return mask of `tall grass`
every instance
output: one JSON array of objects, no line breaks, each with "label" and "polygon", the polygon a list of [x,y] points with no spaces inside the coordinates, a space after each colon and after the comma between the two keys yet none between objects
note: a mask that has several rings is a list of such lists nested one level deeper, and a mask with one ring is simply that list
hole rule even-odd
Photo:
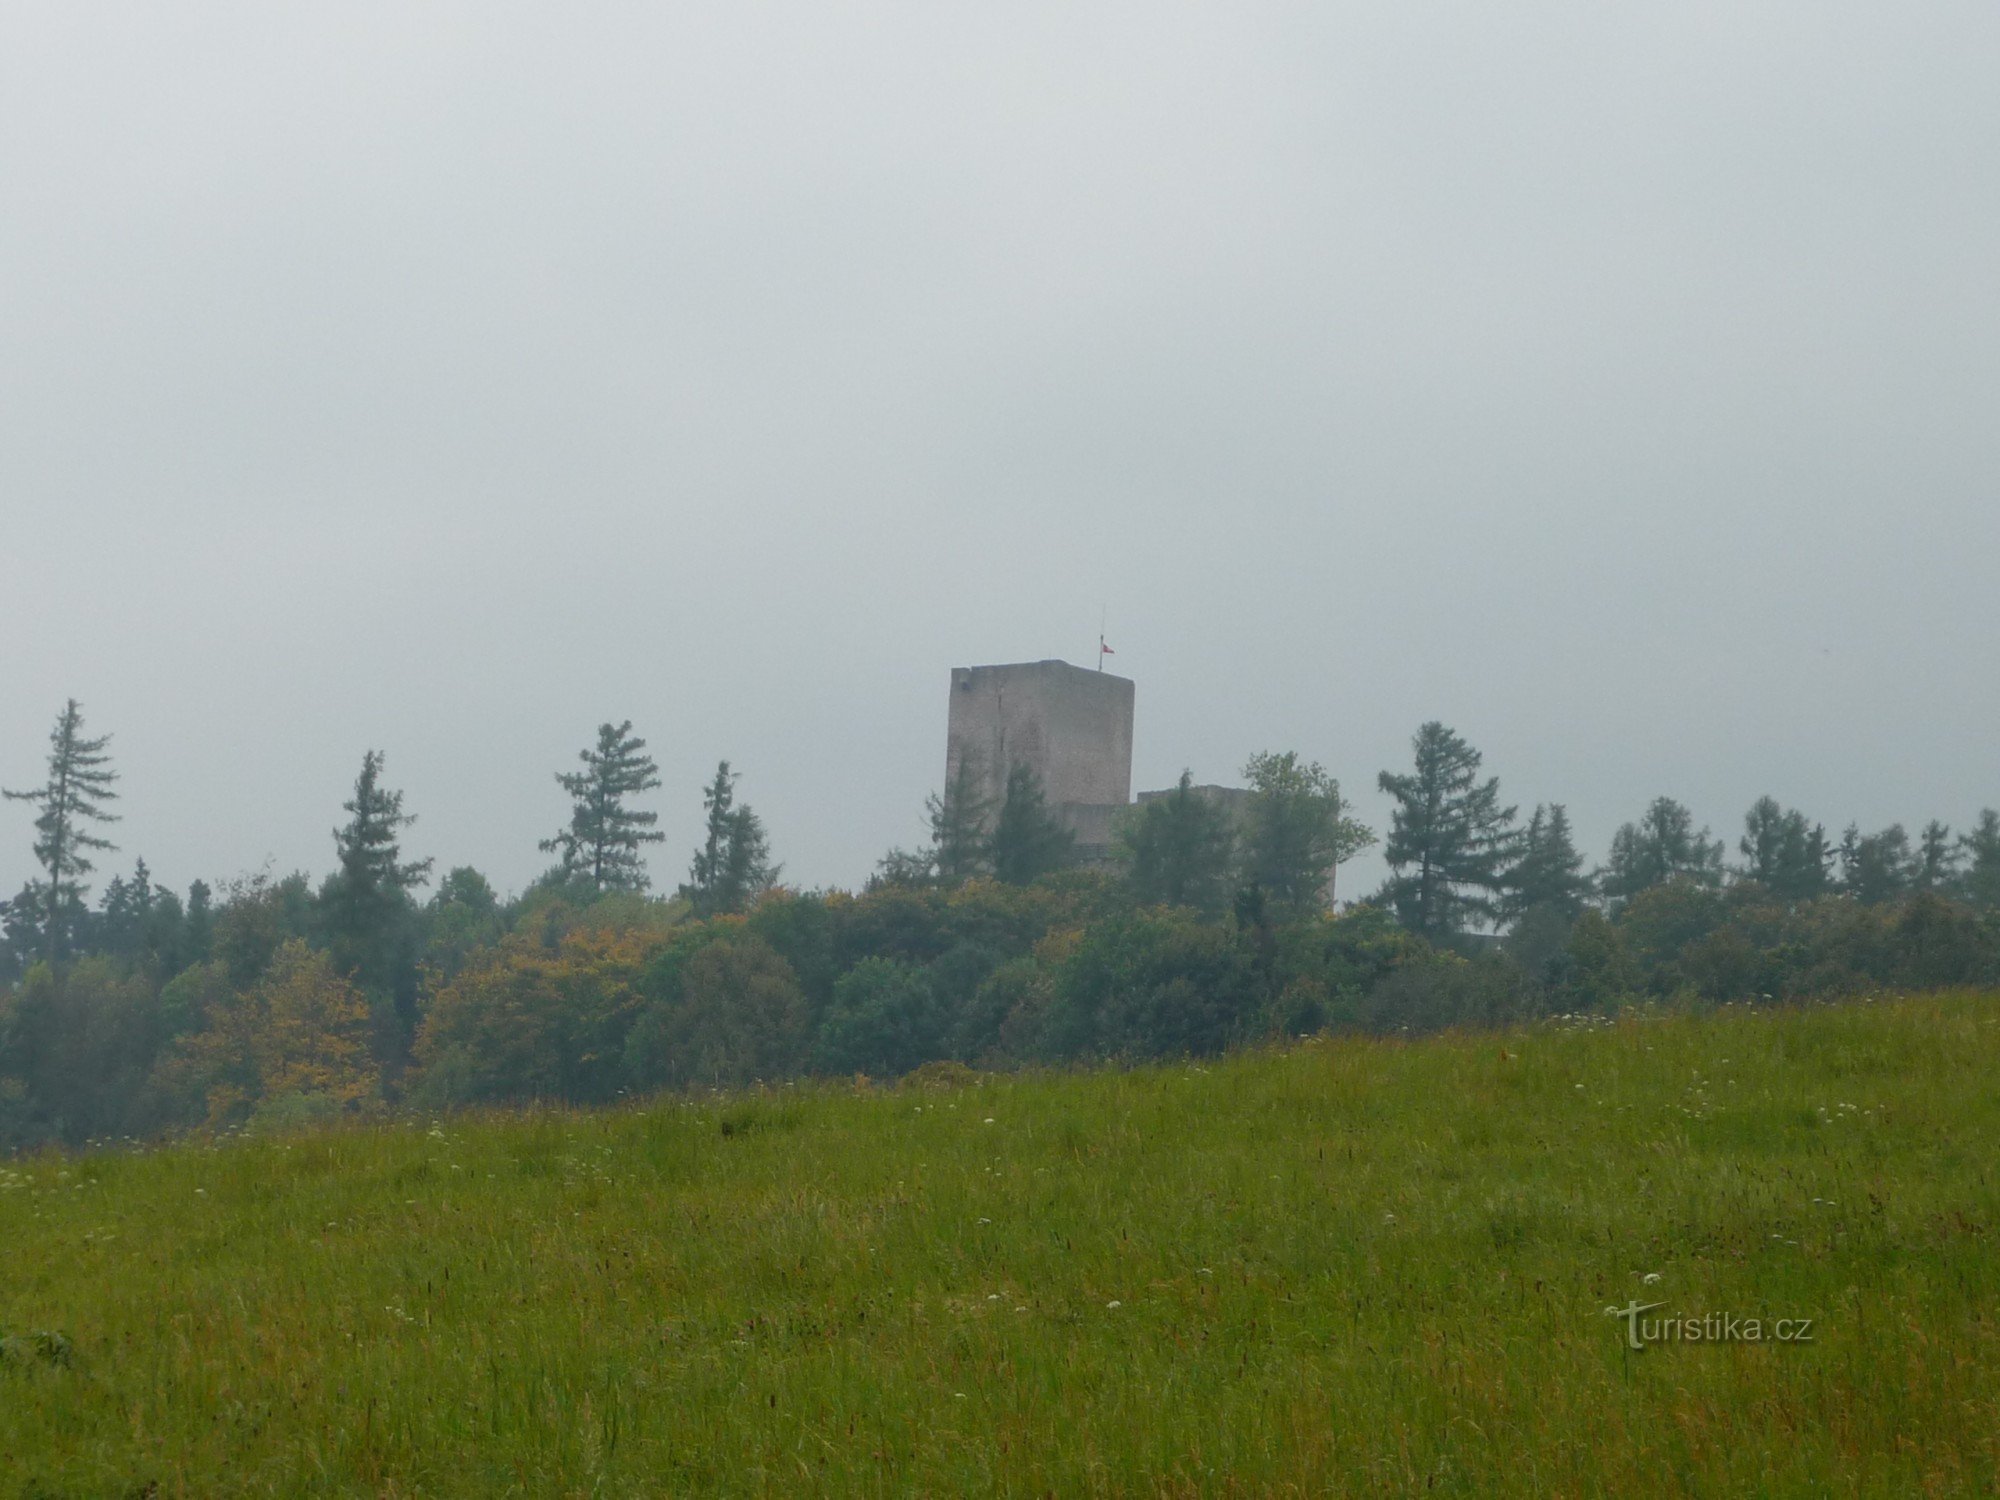
[{"label": "tall grass", "polygon": [[[492,1115],[0,1164],[0,1335],[0,1474],[21,1495],[768,1493],[1949,1494],[2000,1491],[1999,996],[1958,994],[1812,1009],[1661,1016],[1413,1042],[1325,1041],[1213,1063],[1078,1075],[995,1077],[940,1090],[825,1087],[587,1114]],[[1628,1346],[1607,1308],[1637,1299],[1679,1314],[1814,1318],[1812,1343]],[[22,1340],[44,1330],[69,1340],[67,1363]]]}]

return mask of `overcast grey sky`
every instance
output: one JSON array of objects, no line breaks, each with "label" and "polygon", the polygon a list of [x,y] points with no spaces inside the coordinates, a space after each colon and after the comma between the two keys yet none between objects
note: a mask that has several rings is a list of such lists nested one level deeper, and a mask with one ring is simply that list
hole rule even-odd
[{"label": "overcast grey sky", "polygon": [[[165,882],[331,864],[331,829],[369,746],[420,818],[405,847],[522,886],[567,810],[554,780],[603,719],[632,718],[661,762],[659,886],[684,877],[705,777],[727,755],[796,882],[857,885],[885,846],[920,840],[922,799],[941,779],[949,667],[1055,656],[1090,665],[1100,617],[1137,694],[1135,785],[1230,779],[1250,751],[1292,748],[1325,762],[1379,829],[1378,769],[1403,766],[1416,725],[1440,717],[1483,750],[1509,801],[1565,800],[1592,856],[1655,794],[1677,795],[1733,844],[1748,802],[1767,791],[1833,825],[1968,819],[2000,798],[2000,12],[1989,3],[1187,4],[441,5],[4,4],[0,27],[0,784],[33,785],[64,698],[113,736],[126,816],[104,874],[142,853]],[[0,808],[0,889],[31,874],[29,808]]]}]

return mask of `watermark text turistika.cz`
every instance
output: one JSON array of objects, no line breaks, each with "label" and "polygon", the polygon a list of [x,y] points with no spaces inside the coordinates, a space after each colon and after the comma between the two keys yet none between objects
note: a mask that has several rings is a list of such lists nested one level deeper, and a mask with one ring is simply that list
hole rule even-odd
[{"label": "watermark text turistika.cz", "polygon": [[1815,1336],[1815,1320],[1810,1318],[1769,1319],[1714,1312],[1701,1315],[1675,1315],[1645,1316],[1667,1306],[1664,1302],[1640,1304],[1635,1301],[1624,1307],[1607,1307],[1604,1314],[1624,1320],[1627,1345],[1634,1350],[1661,1343],[1812,1343]]}]

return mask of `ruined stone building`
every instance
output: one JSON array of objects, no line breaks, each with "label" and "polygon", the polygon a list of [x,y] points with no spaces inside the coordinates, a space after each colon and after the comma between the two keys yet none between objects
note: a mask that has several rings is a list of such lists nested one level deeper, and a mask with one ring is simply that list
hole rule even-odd
[{"label": "ruined stone building", "polygon": [[[1026,766],[1040,778],[1047,807],[1074,836],[1076,861],[1089,866],[1110,863],[1119,815],[1131,808],[1174,795],[1174,787],[1131,794],[1135,686],[1130,679],[1053,660],[1039,662],[952,668],[944,787],[955,786],[962,764],[971,767],[973,795],[987,804],[987,832],[1004,800],[1008,777],[1014,766]],[[1221,810],[1239,838],[1245,833],[1254,802],[1249,788],[1196,783],[1191,793]],[[1328,871],[1328,904],[1333,901],[1335,872]]]},{"label": "ruined stone building", "polygon": [[945,786],[953,786],[963,764],[969,766],[978,792],[997,813],[1013,766],[1025,765],[1039,777],[1050,811],[1075,835],[1078,858],[1089,863],[1109,857],[1115,816],[1131,804],[1134,682],[1107,672],[1086,670],[1055,659],[1038,662],[952,669]]}]

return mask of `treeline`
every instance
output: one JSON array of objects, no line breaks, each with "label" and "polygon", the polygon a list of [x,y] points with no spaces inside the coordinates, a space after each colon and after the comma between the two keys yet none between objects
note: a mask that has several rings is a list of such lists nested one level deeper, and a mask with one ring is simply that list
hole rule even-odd
[{"label": "treeline", "polygon": [[1398,1033],[1616,1007],[1636,998],[1785,999],[1873,988],[2000,982],[2000,819],[1989,809],[1963,837],[1938,824],[1840,836],[1765,798],[1750,809],[1734,856],[1680,804],[1662,797],[1618,833],[1603,865],[1587,869],[1559,804],[1518,816],[1467,742],[1437,723],[1418,731],[1411,769],[1379,777],[1395,808],[1382,845],[1392,875],[1367,903],[1330,912],[1337,865],[1373,840],[1323,768],[1289,753],[1252,757],[1243,798],[1215,798],[1190,784],[1132,811],[1111,868],[1082,869],[1032,776],[1015,768],[999,807],[980,806],[967,773],[930,800],[928,846],[890,852],[862,893],[789,891],[725,761],[705,792],[706,832],[673,896],[652,896],[643,851],[661,839],[639,800],[660,782],[630,724],[604,725],[576,771],[557,774],[573,813],[542,847],[558,857],[540,881],[508,900],[469,867],[442,874],[401,851],[412,818],[367,752],[335,837],[336,870],[316,886],[303,874],[168,891],[141,862],[89,902],[92,856],[109,850],[115,784],[106,738],[88,739],[72,702],[52,735],[47,782],[15,795],[37,807],[35,856],[43,871],[0,915],[0,1147],[378,1110],[537,1100],[595,1103],[633,1094],[817,1074],[892,1077],[933,1062],[989,1067],[1210,1053],[1262,1038],[1332,1029]]}]

